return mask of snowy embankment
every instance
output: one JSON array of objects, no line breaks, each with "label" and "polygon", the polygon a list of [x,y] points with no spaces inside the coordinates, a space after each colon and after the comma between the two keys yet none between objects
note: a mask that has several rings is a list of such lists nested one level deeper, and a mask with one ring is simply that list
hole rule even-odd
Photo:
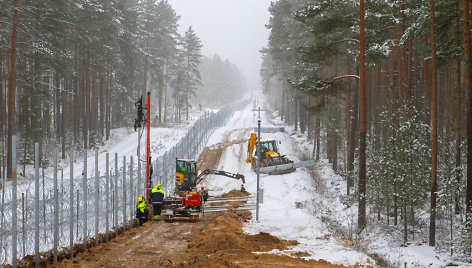
[{"label": "snowy embankment", "polygon": [[[403,242],[403,237],[400,231],[395,231],[387,230],[382,224],[376,223],[376,219],[370,218],[365,231],[361,235],[357,235],[356,231],[357,225],[357,203],[350,205],[351,199],[356,197],[346,197],[346,180],[340,175],[335,173],[326,159],[323,159],[317,163],[314,172],[314,182],[316,186],[315,192],[311,194],[311,199],[306,201],[303,206],[309,206],[312,214],[318,219],[322,219],[326,224],[335,238],[341,241],[345,239],[353,240],[355,244],[354,247],[359,248],[371,256],[374,256],[386,261],[391,265],[395,267],[444,267],[448,266],[461,267],[472,267],[471,264],[455,262],[451,260],[451,256],[447,254],[437,252],[434,247],[430,247],[424,239],[419,238],[405,246]],[[297,151],[305,155],[310,155],[313,147],[313,141],[308,139],[307,134],[301,134],[292,127],[285,126],[285,130],[289,133]],[[284,124],[278,117],[272,121],[278,126],[283,126]],[[428,237],[426,232],[422,237]],[[278,116],[274,112],[273,116]]]},{"label": "snowy embankment", "polygon": [[[451,263],[450,256],[436,253],[434,248],[426,245],[412,244],[408,246],[402,246],[401,238],[385,232],[385,229],[370,222],[365,232],[360,236],[356,235],[357,217],[357,204],[349,205],[346,195],[346,183],[343,177],[333,172],[327,160],[320,160],[313,169],[300,168],[294,173],[282,175],[260,175],[260,187],[264,189],[263,202],[260,206],[259,223],[255,219],[255,211],[251,221],[245,225],[245,231],[251,234],[266,232],[283,239],[296,240],[300,243],[287,251],[273,251],[274,254],[293,254],[297,252],[303,252],[306,259],[324,259],[332,263],[345,265],[366,264],[382,267],[382,264],[378,264],[367,255],[378,257],[397,267],[422,267],[444,267]],[[261,112],[262,127],[285,127],[285,133],[261,133],[262,139],[275,139],[281,142],[278,149],[295,162],[312,154],[313,142],[309,141],[306,134],[301,134],[278,119],[276,114],[268,114]],[[217,130],[210,138],[207,147],[222,141],[238,140],[249,137],[251,131],[257,124],[257,113],[253,114],[249,105],[244,111],[236,113],[226,126]],[[245,188],[251,193],[256,194],[256,176],[246,161],[247,143],[229,146],[223,153],[218,169],[244,174],[246,178]],[[203,183],[212,195],[218,195],[240,187],[242,182],[224,177],[211,176]],[[470,264],[454,263],[458,267],[472,267]]]},{"label": "snowy embankment", "polygon": [[[316,192],[313,178],[305,168],[300,168],[295,172],[283,175],[260,175],[260,187],[264,189],[263,202],[260,206],[259,223],[255,219],[255,212],[253,212],[253,219],[245,225],[245,231],[251,234],[266,232],[283,239],[290,240],[296,240],[300,243],[287,251],[273,251],[274,254],[285,254],[289,255],[302,252],[306,259],[323,259],[336,264],[352,265],[359,264],[371,264],[375,262],[365,254],[356,251],[351,247],[342,246],[343,241],[337,240],[336,237],[313,209],[312,204],[322,197]],[[245,163],[247,148],[247,143],[231,145],[223,153],[219,166],[214,168],[243,174],[246,178],[245,189],[251,193],[255,194],[257,185],[256,175],[250,168],[250,164]],[[257,127],[257,112],[254,116],[249,105],[245,110],[236,113],[226,126],[217,130],[210,139],[207,146],[223,141],[237,140],[249,137],[252,128]],[[261,133],[262,139],[275,139],[281,142],[279,148],[282,154],[295,161],[300,161],[301,153],[298,145],[299,141],[287,133]],[[209,176],[203,184],[209,190],[211,195],[218,195],[234,189],[240,189],[241,185],[240,181],[224,177]],[[269,116],[262,112],[262,126],[267,128],[275,125],[269,121]],[[335,206],[339,204],[331,204]]]}]

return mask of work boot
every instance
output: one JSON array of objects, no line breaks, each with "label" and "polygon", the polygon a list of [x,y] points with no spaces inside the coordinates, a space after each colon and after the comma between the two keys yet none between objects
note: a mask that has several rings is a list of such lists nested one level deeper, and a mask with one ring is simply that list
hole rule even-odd
[{"label": "work boot", "polygon": [[155,221],[160,221],[160,215],[155,215],[153,219]]}]

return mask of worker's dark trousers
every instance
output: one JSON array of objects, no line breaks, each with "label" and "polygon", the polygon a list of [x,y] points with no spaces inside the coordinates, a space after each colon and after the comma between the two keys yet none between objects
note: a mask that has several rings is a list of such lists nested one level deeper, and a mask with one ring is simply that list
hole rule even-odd
[{"label": "worker's dark trousers", "polygon": [[161,212],[163,204],[162,202],[156,202],[154,203],[154,202],[152,203],[154,212],[154,216],[159,215],[161,215]]}]

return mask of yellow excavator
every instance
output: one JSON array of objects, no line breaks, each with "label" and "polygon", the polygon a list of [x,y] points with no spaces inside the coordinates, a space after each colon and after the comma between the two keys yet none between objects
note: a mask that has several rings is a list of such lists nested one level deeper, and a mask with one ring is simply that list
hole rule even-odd
[{"label": "yellow excavator", "polygon": [[195,190],[197,185],[201,182],[204,177],[211,174],[215,175],[219,175],[242,180],[243,183],[245,183],[244,175],[240,174],[235,174],[225,171],[216,170],[210,169],[206,169],[199,174],[198,173],[196,162],[193,160],[182,159],[176,158],[176,165],[175,182],[176,190],[181,191],[185,191],[189,192]]},{"label": "yellow excavator", "polygon": [[[294,163],[290,160],[284,155],[280,155],[277,145],[277,141],[275,140],[260,141],[261,155],[260,168],[271,166],[276,166],[280,165]],[[256,156],[257,134],[252,132],[250,138],[248,142],[248,149],[246,162],[251,164],[252,169],[256,171],[257,154]],[[291,169],[279,170],[277,172],[273,172],[270,174],[284,174],[289,173],[295,171],[295,168],[289,168]]]},{"label": "yellow excavator", "polygon": [[176,158],[175,187],[174,196],[165,197],[163,201],[163,219],[168,222],[179,221],[186,221],[195,222],[200,219],[199,213],[203,211],[203,204],[208,200],[208,191],[202,187],[201,190],[197,190],[197,186],[205,176],[210,174],[219,175],[241,180],[245,184],[245,177],[241,174],[235,174],[224,171],[208,169],[206,169],[199,174],[198,175],[197,164],[194,160],[189,160]]}]

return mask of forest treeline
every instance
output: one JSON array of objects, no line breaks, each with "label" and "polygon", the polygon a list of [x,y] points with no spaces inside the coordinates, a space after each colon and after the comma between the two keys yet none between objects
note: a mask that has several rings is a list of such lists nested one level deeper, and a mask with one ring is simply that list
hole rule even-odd
[{"label": "forest treeline", "polygon": [[469,0],[400,1],[396,0],[371,1],[319,0],[278,0],[270,6],[271,19],[267,26],[270,30],[269,45],[263,51],[264,59],[261,69],[265,93],[272,97],[271,104],[286,122],[294,125],[296,130],[309,133],[314,141],[314,155],[317,159],[325,152],[335,171],[345,176],[347,183],[346,192],[351,203],[358,203],[358,231],[362,232],[367,224],[397,227],[398,240],[406,242],[416,239],[426,241],[470,261],[471,238],[472,166],[471,150],[472,124],[471,111],[472,107]]},{"label": "forest treeline", "polygon": [[[179,122],[188,117],[189,100],[201,83],[199,67],[202,55],[200,39],[190,26],[183,36],[177,32],[179,17],[167,1],[143,0],[130,0],[52,1],[15,0],[0,2],[0,136],[2,140],[2,156],[6,155],[7,144],[11,145],[10,138],[14,134],[20,136],[18,158],[19,164],[31,163],[34,156],[34,143],[39,142],[45,154],[55,146],[62,146],[62,158],[66,157],[66,152],[72,148],[92,148],[109,138],[111,129],[121,127],[132,127],[136,115],[134,104],[142,94],[145,99],[147,90],[152,91],[152,118],[156,118],[155,123]],[[8,167],[12,161],[8,154]]]}]

